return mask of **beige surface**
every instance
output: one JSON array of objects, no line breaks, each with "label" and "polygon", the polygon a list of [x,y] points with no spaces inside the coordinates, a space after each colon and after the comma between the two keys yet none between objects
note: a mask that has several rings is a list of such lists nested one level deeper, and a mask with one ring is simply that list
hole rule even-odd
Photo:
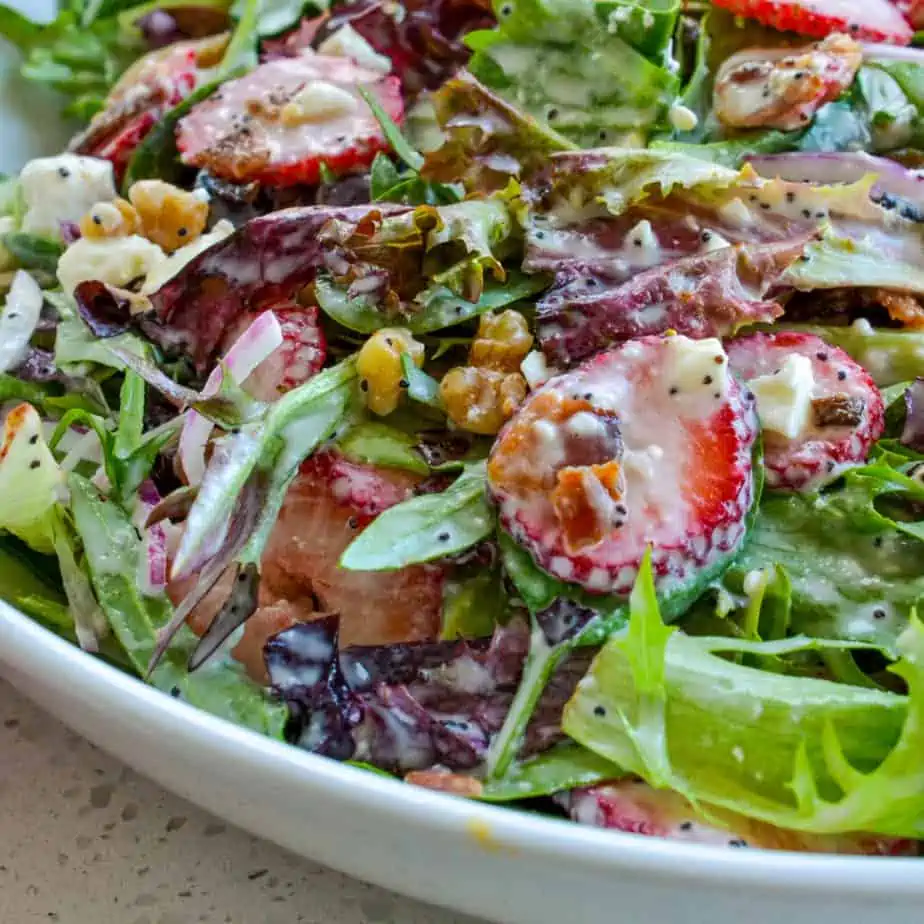
[{"label": "beige surface", "polygon": [[424,906],[320,868],[232,828],[144,779],[70,732],[0,681],[0,923],[5,924],[196,924],[477,924],[470,919]]}]

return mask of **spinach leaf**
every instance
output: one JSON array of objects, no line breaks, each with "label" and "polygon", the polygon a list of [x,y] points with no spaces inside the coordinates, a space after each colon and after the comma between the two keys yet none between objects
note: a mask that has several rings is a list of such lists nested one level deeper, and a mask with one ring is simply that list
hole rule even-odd
[{"label": "spinach leaf", "polygon": [[549,750],[525,761],[513,763],[503,776],[486,782],[481,793],[477,797],[480,801],[500,803],[545,796],[579,787],[592,785],[605,780],[615,780],[627,775],[617,765],[574,742],[567,741],[558,744]]},{"label": "spinach leaf", "polygon": [[412,435],[383,423],[374,421],[363,421],[348,430],[346,435],[339,441],[338,448],[345,457],[358,463],[397,468],[421,474],[428,474],[430,470],[420,454],[416,449],[417,439]]},{"label": "spinach leaf", "polygon": [[408,170],[402,175],[386,155],[379,155],[373,165],[371,183],[373,201],[386,201],[436,205],[460,202],[465,195],[460,185],[428,181],[422,177],[420,172],[424,165],[424,157],[409,144],[399,127],[382,107],[375,96],[362,87],[358,87],[359,92],[372,111],[392,149]]},{"label": "spinach leaf", "polygon": [[396,570],[411,564],[428,561],[468,549],[494,530],[494,513],[486,499],[486,465],[480,463],[465,468],[459,478],[444,492],[417,496],[386,510],[350,544],[341,557],[340,566],[350,570]]},{"label": "spinach leaf", "polygon": [[8,232],[0,236],[0,243],[12,256],[19,267],[28,270],[35,270],[45,272],[53,276],[56,272],[58,261],[66,248],[61,242],[24,232]]},{"label": "spinach leaf", "polygon": [[[140,592],[136,576],[140,565],[141,543],[128,516],[119,505],[104,499],[89,481],[73,473],[69,480],[75,524],[82,540],[96,596],[114,634],[137,674],[144,674],[157,645],[157,632],[169,622],[173,609],[165,595],[147,597]],[[285,717],[284,707],[269,700],[267,694],[245,676],[239,666],[229,663],[216,663],[207,669],[191,674],[185,669],[189,651],[195,643],[192,633],[184,628],[178,636],[177,642],[151,676],[152,684],[232,722],[281,738]]]}]

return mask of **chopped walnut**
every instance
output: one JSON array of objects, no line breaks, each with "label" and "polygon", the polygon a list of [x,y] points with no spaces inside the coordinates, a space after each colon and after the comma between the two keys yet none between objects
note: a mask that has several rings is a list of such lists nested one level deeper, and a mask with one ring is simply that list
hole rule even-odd
[{"label": "chopped walnut", "polygon": [[139,217],[142,235],[170,253],[198,238],[205,229],[209,211],[208,202],[194,193],[186,191],[160,180],[142,180],[133,184],[129,190],[129,198]]},{"label": "chopped walnut", "polygon": [[497,315],[490,313],[481,316],[477,334],[471,346],[469,362],[473,366],[508,372],[515,372],[532,347],[533,339],[524,316],[516,310],[508,309]]},{"label": "chopped walnut", "polygon": [[514,413],[526,396],[526,382],[519,373],[506,373],[496,370],[467,366],[453,368],[445,375],[440,385],[440,393],[448,416],[455,425],[471,432],[487,435],[494,435]]}]

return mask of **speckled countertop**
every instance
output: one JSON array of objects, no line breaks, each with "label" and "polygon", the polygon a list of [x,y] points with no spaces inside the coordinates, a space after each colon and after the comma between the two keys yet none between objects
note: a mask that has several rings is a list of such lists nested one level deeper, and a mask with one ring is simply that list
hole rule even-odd
[{"label": "speckled countertop", "polygon": [[231,827],[153,784],[78,737],[0,681],[0,923],[59,922],[63,924],[352,924],[478,924],[471,919],[422,905],[313,865]]}]

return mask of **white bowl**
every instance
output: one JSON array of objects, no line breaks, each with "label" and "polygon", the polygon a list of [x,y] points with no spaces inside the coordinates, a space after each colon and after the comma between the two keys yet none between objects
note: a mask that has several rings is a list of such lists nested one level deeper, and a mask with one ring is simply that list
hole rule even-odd
[{"label": "white bowl", "polygon": [[[285,746],[210,716],[140,683],[63,641],[0,602],[0,672],[59,719],[140,772],[227,820],[303,855],[363,879],[424,900],[510,924],[781,924],[919,924],[924,918],[924,860],[820,856],[704,847],[598,830],[511,809],[491,807],[405,785]],[[58,101],[8,75],[0,86],[1,125],[0,170],[15,171],[27,157],[56,152],[68,133],[57,117]],[[0,65],[8,74],[16,68],[16,56],[0,42]],[[18,0],[21,8],[47,10],[49,4]]]}]

